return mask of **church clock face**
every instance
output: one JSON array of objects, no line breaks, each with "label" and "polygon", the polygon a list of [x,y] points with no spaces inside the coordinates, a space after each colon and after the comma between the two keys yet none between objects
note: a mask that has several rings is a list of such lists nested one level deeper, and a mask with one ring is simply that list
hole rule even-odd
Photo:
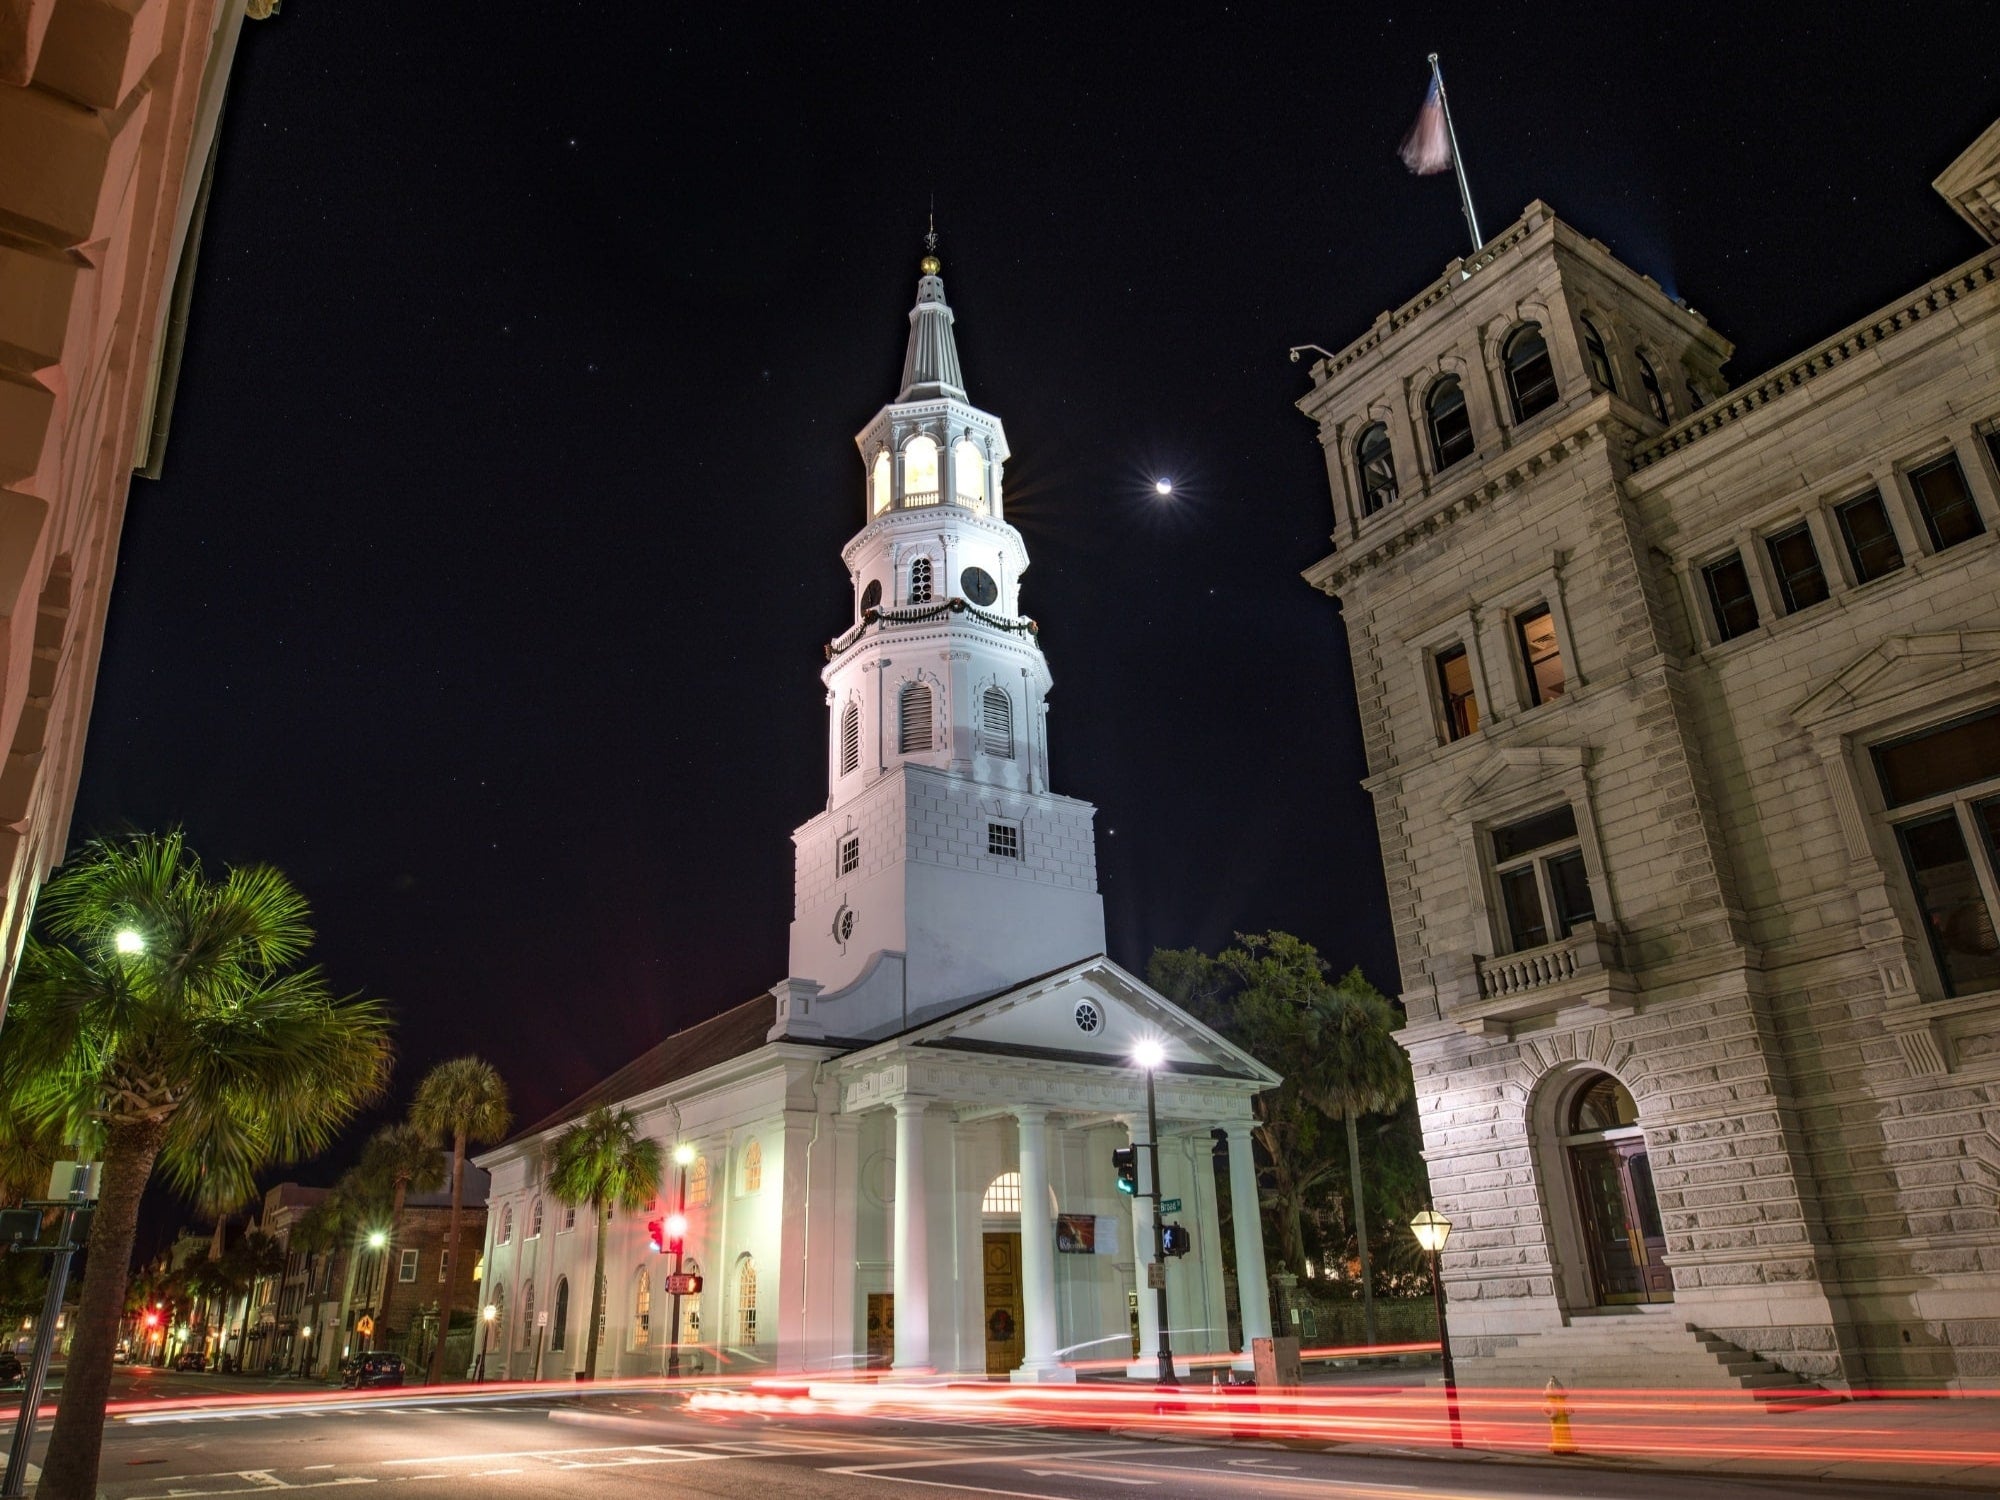
[{"label": "church clock face", "polygon": [[863,612],[877,608],[880,604],[882,593],[882,586],[879,580],[871,580],[866,585],[861,596],[860,607]]},{"label": "church clock face", "polygon": [[974,604],[984,607],[991,606],[998,598],[998,588],[991,575],[980,567],[970,566],[962,572],[960,582],[964,597]]}]

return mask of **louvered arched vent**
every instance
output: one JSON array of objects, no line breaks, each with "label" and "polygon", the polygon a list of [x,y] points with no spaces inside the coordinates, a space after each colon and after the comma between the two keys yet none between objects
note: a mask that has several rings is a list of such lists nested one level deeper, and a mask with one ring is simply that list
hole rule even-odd
[{"label": "louvered arched vent", "polygon": [[910,575],[909,604],[919,604],[928,602],[932,599],[933,583],[933,566],[929,556],[919,556],[911,564]]},{"label": "louvered arched vent", "polygon": [[925,753],[933,749],[933,695],[930,687],[923,683],[909,683],[902,688],[899,701],[899,754]]},{"label": "louvered arched vent", "polygon": [[841,775],[852,773],[859,767],[859,735],[860,731],[858,705],[851,703],[844,708],[841,718],[839,761]]},{"label": "louvered arched vent", "polygon": [[981,733],[982,747],[987,754],[1011,759],[1014,753],[1011,699],[1003,689],[994,686],[986,689],[982,697]]}]

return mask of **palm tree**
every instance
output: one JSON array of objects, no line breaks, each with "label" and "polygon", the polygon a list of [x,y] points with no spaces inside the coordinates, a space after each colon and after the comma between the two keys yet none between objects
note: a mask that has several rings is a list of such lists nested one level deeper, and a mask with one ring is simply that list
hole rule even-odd
[{"label": "palm tree", "polygon": [[503,1137],[511,1122],[506,1085],[494,1068],[476,1055],[448,1060],[432,1069],[420,1084],[411,1111],[411,1123],[436,1141],[451,1141],[451,1200],[446,1253],[446,1275],[437,1340],[427,1377],[430,1383],[441,1382],[455,1287],[458,1281],[464,1167],[468,1144],[494,1142]]},{"label": "palm tree", "polygon": [[237,1368],[242,1371],[248,1363],[248,1331],[256,1287],[260,1280],[283,1272],[285,1261],[284,1245],[273,1236],[252,1228],[225,1252],[221,1263],[230,1283],[232,1294],[242,1299],[238,1333]]},{"label": "palm tree", "polygon": [[1377,1342],[1373,1289],[1373,1270],[1366,1217],[1358,1127],[1359,1115],[1393,1111],[1412,1093],[1412,1075],[1408,1058],[1394,1036],[1400,1017],[1355,967],[1337,983],[1310,998],[1315,1036],[1301,1085],[1302,1094],[1322,1111],[1343,1121],[1346,1133],[1353,1218],[1360,1265],[1367,1342]]},{"label": "palm tree", "polygon": [[396,1250],[401,1234],[406,1196],[412,1188],[420,1192],[434,1191],[445,1179],[442,1157],[433,1136],[409,1123],[384,1125],[365,1145],[355,1171],[361,1177],[387,1186],[390,1203],[388,1240],[383,1250],[385,1273],[383,1292],[374,1316],[387,1348],[392,1298],[398,1279],[395,1274]]},{"label": "palm tree", "polygon": [[660,1191],[662,1160],[659,1142],[638,1136],[634,1117],[627,1111],[598,1106],[556,1139],[551,1150],[550,1189],[559,1200],[571,1206],[589,1203],[596,1223],[595,1270],[590,1314],[585,1337],[584,1380],[594,1379],[605,1288],[605,1262],[609,1207],[638,1210],[651,1203]]},{"label": "palm tree", "polygon": [[104,1165],[63,1394],[38,1491],[43,1500],[94,1500],[105,1408],[140,1199],[157,1166],[170,1186],[212,1208],[228,1208],[254,1193],[254,1173],[268,1163],[311,1155],[330,1145],[339,1126],[382,1091],[390,1063],[389,1021],[379,1001],[334,998],[318,968],[301,967],[312,938],[307,902],[285,876],[268,866],[241,867],[212,878],[177,832],[95,842],[44,887],[38,916],[47,935],[27,944],[0,1048],[0,1098],[30,1122],[87,1147]]}]

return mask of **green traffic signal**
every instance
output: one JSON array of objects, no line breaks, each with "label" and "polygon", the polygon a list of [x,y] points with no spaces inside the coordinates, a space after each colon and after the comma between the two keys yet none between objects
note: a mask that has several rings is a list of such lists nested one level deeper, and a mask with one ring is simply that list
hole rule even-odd
[{"label": "green traffic signal", "polygon": [[1114,1166],[1117,1176],[1116,1185],[1119,1192],[1129,1195],[1137,1195],[1138,1149],[1135,1145],[1114,1149],[1112,1154]]}]

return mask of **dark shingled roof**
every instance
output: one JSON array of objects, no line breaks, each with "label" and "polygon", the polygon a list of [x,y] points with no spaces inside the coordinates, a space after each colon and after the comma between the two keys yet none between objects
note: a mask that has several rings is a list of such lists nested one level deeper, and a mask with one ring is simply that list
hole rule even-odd
[{"label": "dark shingled roof", "polygon": [[767,992],[710,1019],[672,1035],[541,1120],[513,1135],[506,1146],[535,1136],[575,1118],[597,1106],[623,1100],[762,1048],[775,1017],[774,1000]]}]

